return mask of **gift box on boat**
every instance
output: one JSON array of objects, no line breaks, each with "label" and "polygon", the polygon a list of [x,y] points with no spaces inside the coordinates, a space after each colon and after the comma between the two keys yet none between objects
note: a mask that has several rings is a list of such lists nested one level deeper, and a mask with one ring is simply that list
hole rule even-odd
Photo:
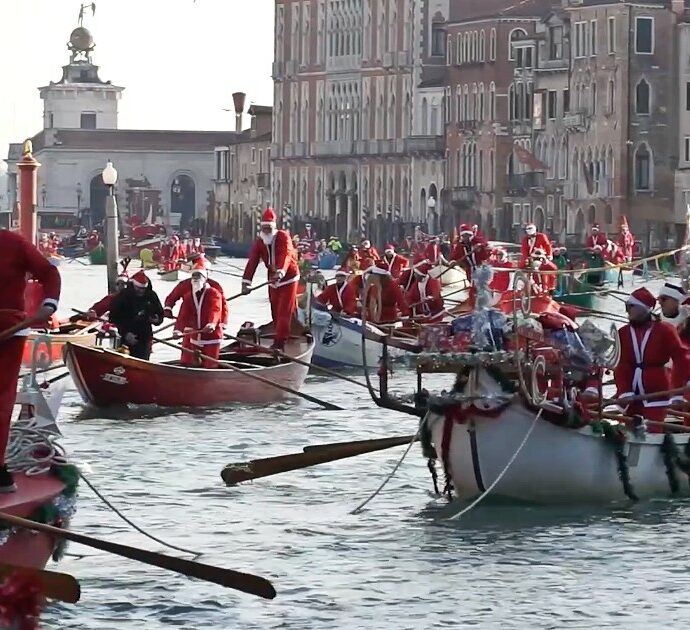
[{"label": "gift box on boat", "polygon": [[419,333],[419,344],[424,348],[428,350],[442,349],[444,342],[449,338],[450,332],[450,326],[446,324],[435,324],[433,325],[427,325],[423,326]]},{"label": "gift box on boat", "polygon": [[450,352],[463,352],[468,351],[473,341],[473,336],[471,332],[459,332],[451,336],[444,338],[440,347],[440,350]]}]

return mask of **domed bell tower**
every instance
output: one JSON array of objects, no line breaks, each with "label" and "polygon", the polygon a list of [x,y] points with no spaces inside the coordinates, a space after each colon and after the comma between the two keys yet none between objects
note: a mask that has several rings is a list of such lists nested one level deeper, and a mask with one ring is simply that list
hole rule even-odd
[{"label": "domed bell tower", "polygon": [[99,68],[92,62],[92,55],[95,45],[93,37],[89,30],[80,24],[71,34],[67,46],[70,53],[69,63],[63,67],[62,78],[56,83],[52,82],[47,86],[39,88],[40,95],[44,103],[44,129],[118,129],[118,102],[124,88],[113,85],[110,81],[102,81],[99,77]]}]

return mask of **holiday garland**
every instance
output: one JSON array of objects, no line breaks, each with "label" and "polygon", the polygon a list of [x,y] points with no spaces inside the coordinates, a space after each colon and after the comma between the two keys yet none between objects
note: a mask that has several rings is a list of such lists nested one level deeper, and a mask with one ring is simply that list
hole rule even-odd
[{"label": "holiday garland", "polygon": [[668,480],[671,492],[674,496],[678,492],[679,488],[679,482],[676,473],[676,462],[679,456],[678,449],[672,434],[670,432],[666,432],[661,445],[661,451],[663,455],[665,470]]},{"label": "holiday garland", "polygon": [[614,450],[617,463],[618,474],[622,484],[625,495],[634,502],[640,501],[635,493],[630,480],[629,470],[625,450],[625,444],[627,440],[625,431],[620,427],[607,422],[602,422],[601,426],[604,438],[607,442]]}]

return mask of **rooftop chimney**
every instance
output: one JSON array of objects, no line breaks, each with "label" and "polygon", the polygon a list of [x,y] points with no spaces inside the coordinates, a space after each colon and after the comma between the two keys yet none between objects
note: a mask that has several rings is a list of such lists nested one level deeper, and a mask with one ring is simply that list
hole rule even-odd
[{"label": "rooftop chimney", "polygon": [[237,92],[232,94],[235,112],[236,122],[236,131],[241,133],[242,129],[242,115],[244,110],[246,94],[242,92]]}]

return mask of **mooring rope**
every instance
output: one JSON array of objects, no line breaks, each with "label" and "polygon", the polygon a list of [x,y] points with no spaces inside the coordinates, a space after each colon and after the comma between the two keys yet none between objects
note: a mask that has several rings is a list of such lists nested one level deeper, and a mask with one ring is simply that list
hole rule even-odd
[{"label": "mooring rope", "polygon": [[446,517],[447,520],[456,520],[460,518],[475,507],[489,495],[493,489],[501,480],[515,460],[531,435],[544,410],[540,409],[533,420],[531,425],[517,449],[507,463],[502,471],[486,490],[469,505],[460,511],[450,516]]},{"label": "mooring rope", "polygon": [[410,451],[413,445],[419,437],[421,426],[408,445],[406,449],[391,471],[379,486],[369,497],[349,513],[354,515],[359,514],[365,506],[375,498],[383,489],[394,476]]}]

